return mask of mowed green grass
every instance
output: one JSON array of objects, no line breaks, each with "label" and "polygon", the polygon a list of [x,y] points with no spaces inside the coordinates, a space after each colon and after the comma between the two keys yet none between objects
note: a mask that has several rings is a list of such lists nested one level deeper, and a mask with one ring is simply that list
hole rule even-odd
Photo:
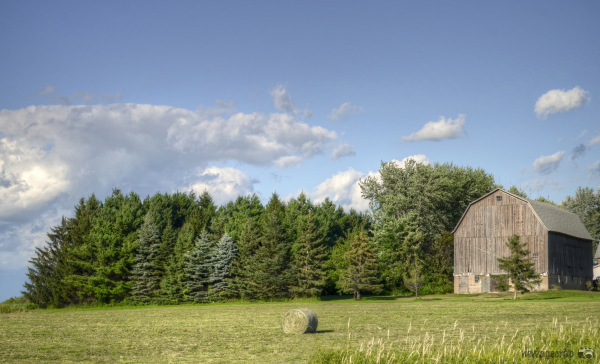
[{"label": "mowed green grass", "polygon": [[[431,335],[446,335],[447,341],[458,336],[461,329],[465,335],[483,338],[513,337],[518,328],[517,337],[539,328],[550,327],[554,318],[560,323],[573,324],[591,317],[597,320],[600,313],[600,293],[593,293],[591,299],[586,292],[563,291],[526,294],[518,301],[510,301],[511,294],[452,295],[426,296],[420,302],[408,297],[367,297],[358,303],[348,298],[327,297],[322,301],[241,304],[237,303],[134,308],[39,310],[31,312],[0,314],[0,362],[28,363],[71,362],[146,363],[304,363],[316,348],[346,348],[350,333],[350,347],[356,347],[372,339],[384,338],[400,348],[408,337]],[[286,335],[282,332],[281,321],[287,310],[305,307],[311,309],[318,314],[319,325],[317,334]]]}]

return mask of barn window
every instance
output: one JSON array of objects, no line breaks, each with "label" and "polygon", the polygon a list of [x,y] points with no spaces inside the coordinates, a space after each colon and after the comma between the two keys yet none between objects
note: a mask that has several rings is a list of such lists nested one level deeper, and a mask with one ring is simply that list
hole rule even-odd
[{"label": "barn window", "polygon": [[502,196],[500,195],[498,196],[496,196],[496,200],[497,202],[501,202],[502,200]]},{"label": "barn window", "polygon": [[479,283],[480,279],[480,275],[475,275],[475,283]]},{"label": "barn window", "polygon": [[532,259],[536,260],[539,259],[539,255],[540,254],[536,253],[534,255],[533,253]]}]

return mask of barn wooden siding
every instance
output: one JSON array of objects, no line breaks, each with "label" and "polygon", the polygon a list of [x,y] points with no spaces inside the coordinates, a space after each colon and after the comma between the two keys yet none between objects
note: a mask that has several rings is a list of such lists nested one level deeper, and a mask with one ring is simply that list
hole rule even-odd
[{"label": "barn wooden siding", "polygon": [[[536,272],[543,273],[548,272],[548,232],[543,225],[529,204],[502,191],[498,191],[471,205],[460,224],[454,233],[455,250],[454,267],[454,274],[501,274],[506,272],[499,269],[497,258],[504,258],[510,256],[510,251],[506,245],[509,237],[516,234],[529,245],[530,257],[534,254],[538,253],[538,259],[533,260]],[[496,196],[502,196],[502,202],[496,202]]]},{"label": "barn wooden siding", "polygon": [[576,238],[553,232],[549,232],[549,274],[565,276],[592,278],[593,274],[593,268],[591,263],[592,249],[592,244],[588,241],[582,239]]}]

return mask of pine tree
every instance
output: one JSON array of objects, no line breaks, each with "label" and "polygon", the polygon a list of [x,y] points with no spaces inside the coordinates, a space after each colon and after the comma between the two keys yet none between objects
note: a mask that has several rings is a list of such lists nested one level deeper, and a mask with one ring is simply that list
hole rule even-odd
[{"label": "pine tree", "polygon": [[261,235],[258,226],[253,218],[247,218],[237,242],[238,253],[232,263],[231,272],[232,278],[226,280],[230,286],[230,290],[228,293],[230,297],[237,297],[248,300],[258,296],[258,291],[253,280],[253,272],[250,268],[253,264],[255,258],[255,254],[259,248]]},{"label": "pine tree", "polygon": [[211,285],[209,295],[212,297],[216,297],[223,293],[227,292],[230,288],[227,279],[230,278],[232,263],[237,253],[237,249],[235,246],[233,240],[226,232],[217,244],[212,255],[212,270],[210,280]]},{"label": "pine tree", "polygon": [[533,287],[541,282],[539,274],[534,271],[534,263],[527,257],[530,253],[530,251],[526,249],[527,243],[521,243],[519,235],[513,234],[506,244],[512,254],[507,259],[497,258],[499,264],[499,268],[508,272],[507,274],[514,286],[514,294],[513,299],[517,299],[517,292],[521,292],[523,294],[530,291]]},{"label": "pine tree", "polygon": [[377,262],[374,251],[369,240],[363,230],[359,234],[355,235],[353,239],[346,257],[348,264],[348,268],[341,273],[340,280],[341,291],[345,293],[352,292],[356,300],[361,300],[361,291],[366,292],[379,293],[382,289],[382,284],[380,286],[377,271]]},{"label": "pine tree", "polygon": [[187,288],[189,300],[198,303],[208,302],[208,289],[210,282],[211,270],[212,266],[211,249],[212,244],[208,232],[204,229],[196,240],[194,249],[185,254],[185,283]]},{"label": "pine tree", "polygon": [[159,285],[159,281],[154,263],[160,244],[160,239],[158,230],[151,220],[150,214],[147,214],[141,227],[138,232],[139,237],[137,251],[135,258],[135,265],[133,266],[131,278],[133,282],[131,290],[131,294],[138,300],[143,301],[147,301],[152,298]]},{"label": "pine tree", "polygon": [[298,228],[298,239],[296,249],[293,256],[293,264],[296,281],[296,285],[290,289],[292,292],[301,297],[319,297],[326,283],[326,274],[323,268],[326,255],[325,248],[321,234],[315,223],[313,213],[309,213],[304,219],[301,219]]}]

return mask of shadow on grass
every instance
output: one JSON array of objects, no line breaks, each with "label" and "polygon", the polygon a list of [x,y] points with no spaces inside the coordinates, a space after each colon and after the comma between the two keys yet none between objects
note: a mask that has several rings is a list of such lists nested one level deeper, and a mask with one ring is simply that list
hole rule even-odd
[{"label": "shadow on grass", "polygon": [[315,334],[326,333],[334,332],[336,330],[317,330],[315,333]]}]

